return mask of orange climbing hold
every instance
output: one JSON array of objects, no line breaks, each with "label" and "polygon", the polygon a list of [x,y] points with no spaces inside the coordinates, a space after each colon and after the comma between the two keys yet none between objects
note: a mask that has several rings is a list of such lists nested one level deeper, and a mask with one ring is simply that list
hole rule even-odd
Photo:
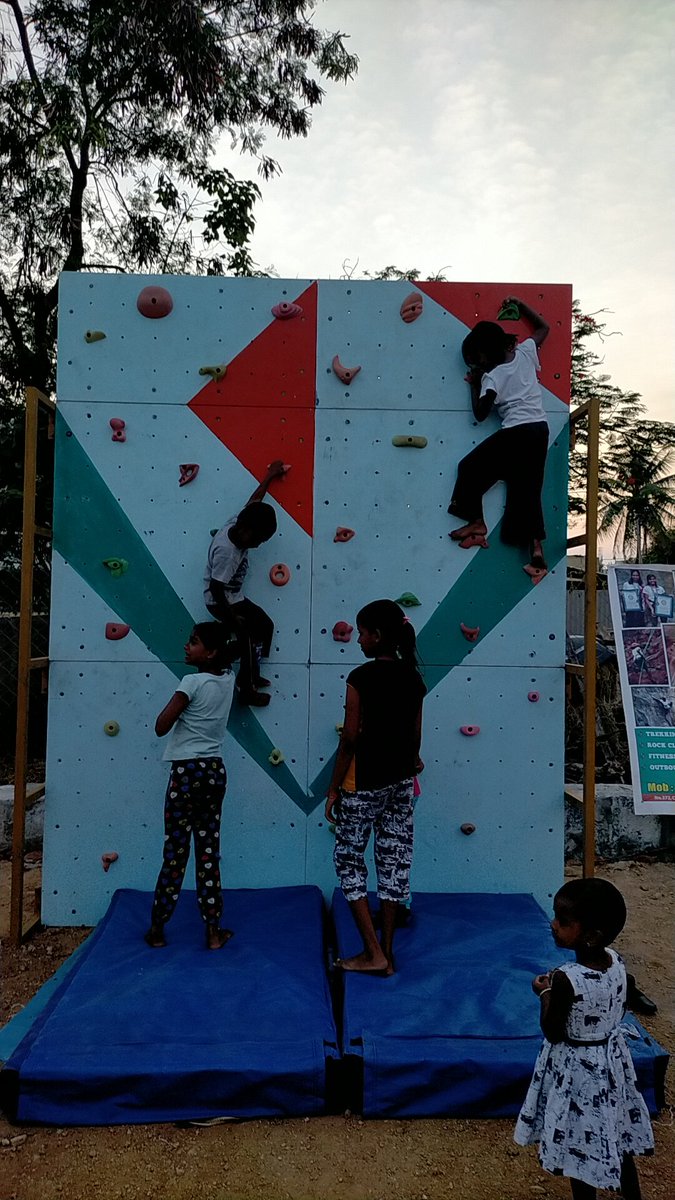
[{"label": "orange climbing hold", "polygon": [[284,586],[289,582],[291,575],[290,569],[284,563],[277,563],[270,568],[269,577],[271,581],[275,586],[280,587]]},{"label": "orange climbing hold", "polygon": [[467,641],[476,642],[478,639],[480,631],[480,627],[468,627],[462,622],[460,622],[460,630]]},{"label": "orange climbing hold", "polygon": [[118,860],[119,856],[117,852],[109,852],[102,854],[101,859],[102,865],[105,872],[109,871],[111,865]]},{"label": "orange climbing hold", "polygon": [[130,626],[127,624],[112,622],[108,622],[105,627],[105,636],[107,640],[120,640],[127,636],[130,631]]},{"label": "orange climbing hold", "polygon": [[122,418],[110,418],[109,425],[113,431],[112,438],[114,442],[126,442],[125,422]]},{"label": "orange climbing hold", "polygon": [[168,290],[160,286],[153,285],[142,289],[137,298],[137,309],[143,316],[153,319],[163,318],[170,314],[173,308],[173,300]]}]

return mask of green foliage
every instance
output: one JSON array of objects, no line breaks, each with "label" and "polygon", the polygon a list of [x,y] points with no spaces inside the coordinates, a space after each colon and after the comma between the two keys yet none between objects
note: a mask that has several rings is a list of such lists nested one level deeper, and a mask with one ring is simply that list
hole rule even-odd
[{"label": "green foliage", "polygon": [[344,35],[315,28],[315,0],[157,0],[3,0],[0,9],[0,423],[3,434],[0,480],[0,564],[16,542],[21,473],[17,458],[23,388],[31,384],[50,394],[54,385],[58,273],[62,271],[115,270],[151,273],[259,274],[250,254],[254,204],[261,194],[256,182],[239,180],[221,161],[228,151],[251,155],[265,180],[280,170],[264,148],[266,130],[288,138],[308,135],[313,108],[322,102],[324,81],[347,81],[356,73],[357,59],[347,51]]},{"label": "green foliage", "polygon": [[[597,337],[603,342],[607,336],[605,324],[597,320],[598,314],[584,314],[575,300],[573,314],[572,372],[572,405],[581,404],[595,395],[600,400],[601,448],[599,470],[599,532],[614,534],[614,555],[628,561],[641,561],[654,538],[665,535],[675,522],[675,475],[671,474],[675,447],[675,424],[646,419],[646,404],[638,393],[623,391],[611,383],[608,376],[602,373],[602,360],[587,344],[588,338]],[[585,494],[586,429],[583,421],[578,427],[577,441],[570,458],[570,512],[575,515],[584,512]]]}]

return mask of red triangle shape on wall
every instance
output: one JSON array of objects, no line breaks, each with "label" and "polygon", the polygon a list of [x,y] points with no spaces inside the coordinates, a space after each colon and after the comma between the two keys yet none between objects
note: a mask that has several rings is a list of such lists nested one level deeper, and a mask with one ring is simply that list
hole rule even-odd
[{"label": "red triangle shape on wall", "polygon": [[270,493],[311,537],[313,524],[313,480],[316,383],[317,285],[313,282],[295,301],[303,310],[301,315],[288,319],[273,319],[228,365],[226,375],[219,381],[212,380],[193,397],[188,406],[259,481],[263,477],[269,462],[281,458],[292,467],[284,478],[273,483]]}]

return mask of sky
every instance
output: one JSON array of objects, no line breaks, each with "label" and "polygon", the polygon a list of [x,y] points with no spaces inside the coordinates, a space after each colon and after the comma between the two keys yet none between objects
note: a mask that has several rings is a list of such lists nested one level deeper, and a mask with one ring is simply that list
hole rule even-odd
[{"label": "sky", "polygon": [[[329,83],[308,139],[268,140],[266,150],[279,161],[284,174],[262,185],[252,246],[254,260],[285,278],[339,278],[352,269],[355,277],[391,265],[469,282],[571,283],[584,311],[611,310],[601,318],[616,335],[590,346],[604,358],[604,369],[620,389],[640,392],[653,419],[675,420],[673,337],[675,314],[673,214],[673,42],[675,7],[667,0],[466,0],[317,0],[316,25],[350,34],[349,49],[360,57],[358,77],[347,85]],[[236,173],[251,178],[250,163],[241,160]]]}]

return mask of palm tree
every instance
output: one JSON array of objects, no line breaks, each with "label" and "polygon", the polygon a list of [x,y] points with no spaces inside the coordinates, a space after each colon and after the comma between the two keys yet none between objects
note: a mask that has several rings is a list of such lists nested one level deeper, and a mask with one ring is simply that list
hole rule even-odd
[{"label": "palm tree", "polygon": [[659,445],[652,440],[650,429],[634,426],[628,439],[625,435],[613,438],[606,450],[604,466],[605,478],[610,484],[611,493],[601,506],[599,533],[614,533],[614,552],[625,561],[642,562],[650,544],[654,539],[664,537],[675,523],[675,474],[671,473],[675,452],[672,446]]}]

